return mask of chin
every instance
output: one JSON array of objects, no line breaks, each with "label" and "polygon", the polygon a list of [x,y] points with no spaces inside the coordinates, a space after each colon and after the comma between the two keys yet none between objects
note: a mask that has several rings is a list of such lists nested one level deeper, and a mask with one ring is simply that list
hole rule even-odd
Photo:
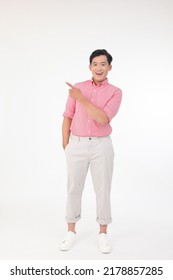
[{"label": "chin", "polygon": [[104,80],[104,78],[102,77],[99,77],[95,78],[95,80],[96,81],[100,82]]}]

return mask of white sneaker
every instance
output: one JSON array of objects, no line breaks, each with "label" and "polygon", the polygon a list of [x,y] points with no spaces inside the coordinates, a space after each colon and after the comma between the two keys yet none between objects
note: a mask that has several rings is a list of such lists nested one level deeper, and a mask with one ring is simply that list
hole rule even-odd
[{"label": "white sneaker", "polygon": [[109,240],[107,234],[103,233],[100,233],[98,237],[98,241],[99,249],[101,253],[106,253],[104,254],[109,253],[111,252],[111,245]]},{"label": "white sneaker", "polygon": [[63,240],[61,241],[59,249],[62,251],[66,251],[70,249],[71,249],[72,246],[76,238],[76,234],[74,232],[70,231],[68,231],[65,236]]}]

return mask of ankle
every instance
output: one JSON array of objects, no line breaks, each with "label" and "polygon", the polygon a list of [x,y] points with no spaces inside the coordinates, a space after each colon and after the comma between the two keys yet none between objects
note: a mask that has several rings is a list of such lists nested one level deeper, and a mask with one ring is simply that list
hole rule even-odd
[{"label": "ankle", "polygon": [[70,231],[76,233],[75,228],[75,223],[68,223],[68,231]]},{"label": "ankle", "polygon": [[101,233],[107,234],[107,225],[100,225],[100,230],[99,234],[103,234]]}]

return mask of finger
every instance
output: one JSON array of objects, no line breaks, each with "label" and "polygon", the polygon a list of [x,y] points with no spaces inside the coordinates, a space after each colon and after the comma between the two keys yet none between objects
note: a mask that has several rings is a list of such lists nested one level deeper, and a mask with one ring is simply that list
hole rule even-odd
[{"label": "finger", "polygon": [[68,82],[65,82],[69,87],[74,88],[73,85]]}]

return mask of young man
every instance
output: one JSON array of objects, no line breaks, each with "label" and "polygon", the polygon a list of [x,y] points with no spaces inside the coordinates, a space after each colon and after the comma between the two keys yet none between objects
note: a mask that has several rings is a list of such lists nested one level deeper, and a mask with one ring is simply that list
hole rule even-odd
[{"label": "young man", "polygon": [[100,230],[98,238],[99,249],[101,253],[110,253],[111,249],[111,245],[107,233],[107,226],[112,220],[111,216],[110,193],[113,168],[114,154],[112,143],[110,136],[112,129],[110,123],[113,117],[117,114],[122,98],[122,93],[120,89],[108,83],[107,76],[112,67],[112,57],[105,49],[97,49],[90,56],[90,63],[89,68],[92,74],[92,79],[78,83],[74,86],[67,82],[67,84],[70,88],[65,110],[62,128],[62,138],[63,146],[66,155],[68,179],[67,186],[67,198],[66,219],[68,227],[68,231],[65,236],[60,245],[60,250],[69,250],[71,247],[76,237],[75,225],[81,216],[81,202],[82,194],[87,173],[89,166],[96,196],[97,216],[97,221],[99,224]]}]

